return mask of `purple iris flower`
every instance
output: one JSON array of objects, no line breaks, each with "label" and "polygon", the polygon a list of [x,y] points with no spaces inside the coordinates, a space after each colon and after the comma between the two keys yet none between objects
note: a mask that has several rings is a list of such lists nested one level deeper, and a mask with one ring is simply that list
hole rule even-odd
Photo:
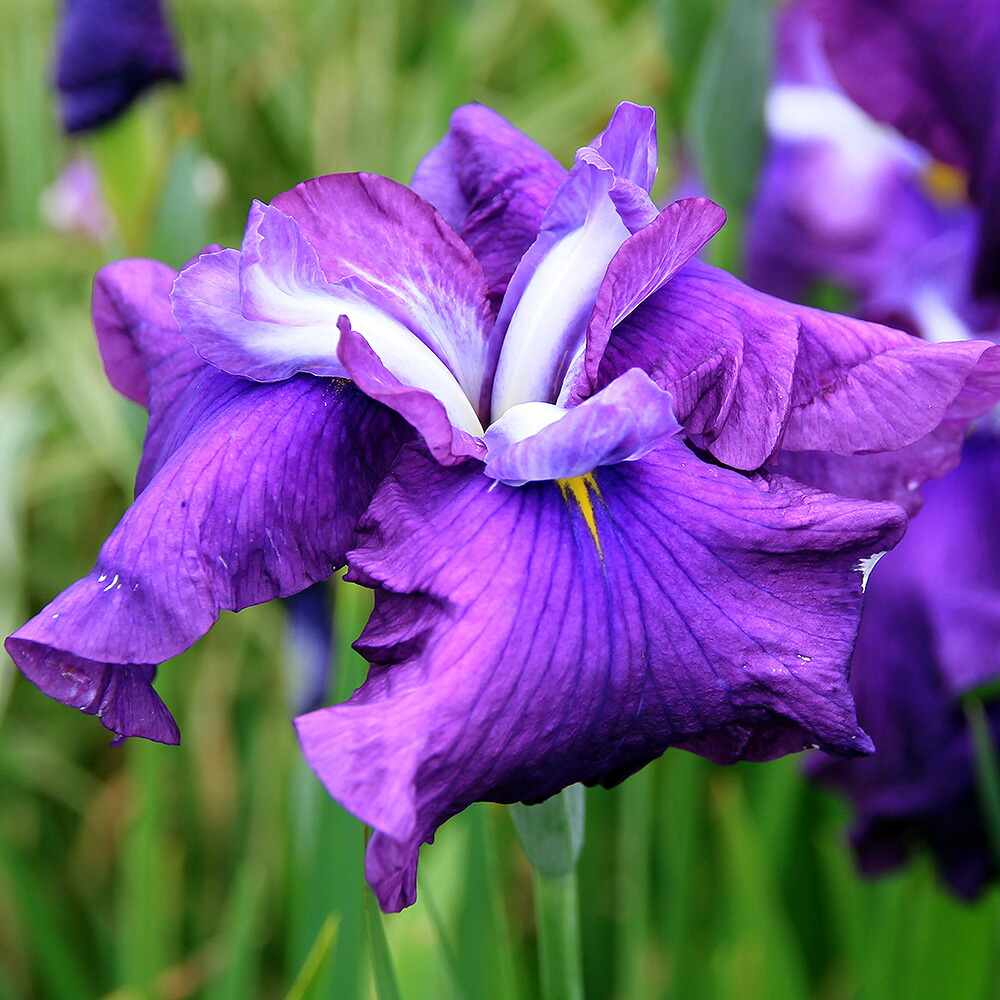
[{"label": "purple iris flower", "polygon": [[[875,119],[853,101],[838,73],[849,61],[845,58],[832,67],[827,52],[827,24],[808,3],[786,7],[779,21],[777,75],[768,97],[766,117],[772,145],[751,215],[747,259],[749,280],[754,286],[783,297],[802,298],[816,280],[833,280],[854,294],[859,314],[898,326],[933,340],[954,340],[1000,326],[1000,311],[995,300],[975,294],[973,283],[982,213],[967,200],[965,175],[935,159],[928,149],[895,130],[893,118]],[[883,96],[898,84],[891,63],[871,72]],[[857,5],[845,3],[824,5],[823,12]]]},{"label": "purple iris flower", "polygon": [[[897,549],[883,562],[869,584],[851,678],[859,719],[878,747],[874,757],[848,762],[817,754],[809,763],[812,776],[843,791],[853,802],[856,820],[851,835],[861,870],[875,875],[904,863],[914,846],[929,848],[948,886],[961,897],[975,898],[997,871],[977,793],[974,752],[960,697],[1000,678],[1000,526],[995,512],[1000,508],[1000,439],[984,428],[969,437],[959,466],[942,480],[927,484],[925,505]],[[992,699],[987,711],[994,739],[1000,742],[1000,701]]]},{"label": "purple iris flower", "polygon": [[64,0],[59,37],[56,81],[62,100],[62,121],[67,132],[76,132],[94,128],[112,120],[127,108],[138,95],[161,80],[181,80],[182,69],[160,0]]},{"label": "purple iris flower", "polygon": [[967,173],[970,199],[980,212],[981,225],[976,248],[974,283],[976,294],[995,297],[1000,291],[1000,6],[991,0],[800,0],[801,6],[821,25],[824,48],[840,85],[855,102],[876,120],[889,124],[941,161]]},{"label": "purple iris flower", "polygon": [[[845,680],[871,558],[898,541],[906,516],[886,501],[953,463],[967,424],[1000,398],[1000,349],[981,342],[928,346],[897,330],[787,304],[692,258],[723,223],[723,211],[706,199],[681,200],[658,212],[649,198],[657,157],[653,111],[625,103],[569,170],[493,112],[475,104],[457,110],[445,139],[419,164],[411,189],[374,174],[321,176],[251,209],[241,249],[208,249],[178,273],[152,260],[127,260],[102,269],[95,283],[94,316],[102,357],[113,385],[151,410],[135,501],[101,551],[95,568],[6,641],[20,669],[46,693],[97,716],[118,735],[177,741],[177,726],[151,686],[157,666],[204,634],[220,612],[298,592],[347,562],[349,579],[374,589],[375,611],[356,646],[372,665],[367,681],[346,703],[298,718],[305,756],[335,798],[372,827],[366,874],[387,911],[414,901],[418,849],[446,819],[475,801],[538,801],[577,781],[613,785],[674,745],[723,761],[768,759],[815,744],[844,757],[870,752]],[[839,496],[773,471],[792,456],[801,480],[846,485]]]}]

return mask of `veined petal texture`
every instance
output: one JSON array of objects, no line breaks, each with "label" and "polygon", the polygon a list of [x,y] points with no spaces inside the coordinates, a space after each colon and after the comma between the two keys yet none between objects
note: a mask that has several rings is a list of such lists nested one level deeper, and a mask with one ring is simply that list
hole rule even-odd
[{"label": "veined petal texture", "polygon": [[356,647],[373,663],[368,681],[348,702],[296,720],[307,758],[336,799],[376,829],[368,850],[368,874],[384,909],[394,910],[413,902],[417,849],[443,821],[475,800],[517,801],[543,798],[576,781],[614,783],[676,744],[721,760],[766,759],[816,743],[841,754],[868,753],[870,744],[855,722],[845,680],[861,598],[861,560],[895,543],[905,519],[897,506],[845,501],[783,480],[748,477],[704,463],[672,438],[644,459],[599,470],[576,490],[548,482],[516,488],[496,485],[469,467],[445,470],[415,451],[404,452],[361,523],[359,547],[349,555],[350,577],[376,589],[375,613]]}]

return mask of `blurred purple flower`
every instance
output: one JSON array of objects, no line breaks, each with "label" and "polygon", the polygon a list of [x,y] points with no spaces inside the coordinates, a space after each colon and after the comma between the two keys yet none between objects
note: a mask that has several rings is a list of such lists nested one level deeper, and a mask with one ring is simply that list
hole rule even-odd
[{"label": "blurred purple flower", "polygon": [[[981,342],[927,346],[898,331],[777,301],[691,258],[723,223],[723,211],[706,199],[681,200],[658,212],[648,197],[657,159],[652,110],[624,103],[569,170],[484,106],[459,108],[443,141],[420,163],[411,189],[368,173],[317,178],[252,209],[241,249],[207,250],[179,273],[150,260],[127,260],[102,269],[95,284],[94,317],[105,367],[116,388],[151,411],[135,501],[102,549],[96,566],[6,642],[21,670],[49,695],[96,715],[118,735],[177,741],[177,726],[151,687],[157,665],[191,645],[220,613],[305,589],[347,561],[349,578],[375,590],[375,611],[356,646],[372,664],[368,679],[348,702],[297,719],[304,753],[333,796],[373,828],[366,873],[386,910],[413,902],[418,849],[446,819],[476,800],[539,800],[576,781],[613,785],[674,745],[723,761],[768,759],[815,744],[843,756],[869,752],[845,680],[870,559],[897,541],[906,518],[896,505],[881,502],[953,463],[967,424],[1000,397],[1000,349]],[[835,473],[873,500],[848,499],[801,484],[767,467],[799,455],[801,474],[821,483]]]},{"label": "blurred purple flower", "polygon": [[[844,88],[858,75],[849,51],[840,53],[835,66],[828,61],[829,30],[834,11],[860,10],[861,5],[845,0],[821,4],[799,3],[786,8],[779,21],[777,77],[768,98],[767,121],[772,146],[751,214],[747,260],[750,284],[782,297],[802,298],[816,280],[836,281],[855,296],[859,315],[893,324],[935,341],[958,339],[1000,326],[1000,311],[994,297],[973,294],[981,214],[965,197],[965,176],[957,169],[945,167],[926,149],[890,126],[899,123],[891,116],[876,120],[855,104]],[[898,50],[890,49],[883,63],[865,78],[878,80],[880,100],[867,107],[873,112],[886,111],[892,87],[905,88],[893,59]],[[914,129],[917,139],[928,138],[920,129]]]},{"label": "blurred purple flower", "polygon": [[996,296],[1000,291],[1000,3],[983,0],[800,0],[803,9],[821,24],[823,45],[837,79],[851,99],[878,121],[886,123],[928,151],[937,160],[967,174],[969,196],[979,212],[981,227],[976,246],[974,285],[977,295]]},{"label": "blurred purple flower", "polygon": [[[948,886],[963,898],[975,898],[997,871],[977,793],[974,752],[961,701],[963,695],[1000,678],[1000,526],[1000,440],[982,429],[968,440],[959,467],[942,480],[927,484],[925,505],[896,550],[884,560],[868,586],[851,681],[860,721],[878,748],[872,758],[847,762],[818,754],[809,761],[812,776],[844,792],[854,805],[855,821],[851,836],[861,870],[874,875],[903,864],[918,844],[929,848]],[[987,708],[994,739],[1000,741],[1000,702],[993,698]]]},{"label": "blurred purple flower", "polygon": [[63,127],[71,133],[94,128],[109,122],[125,110],[138,95],[161,80],[181,80],[182,69],[160,0],[64,0],[59,34],[56,80],[60,94]]}]

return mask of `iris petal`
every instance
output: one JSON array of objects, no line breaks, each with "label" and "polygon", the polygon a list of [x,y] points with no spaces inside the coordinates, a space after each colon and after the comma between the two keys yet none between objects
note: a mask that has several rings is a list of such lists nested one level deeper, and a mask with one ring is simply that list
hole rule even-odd
[{"label": "iris petal", "polygon": [[359,547],[349,555],[352,578],[376,589],[375,614],[356,646],[373,665],[367,682],[347,703],[302,717],[296,722],[307,758],[334,797],[376,829],[368,850],[368,872],[385,910],[412,903],[417,849],[443,821],[475,800],[512,801],[543,798],[576,781],[613,783],[674,745],[687,745],[720,760],[766,759],[816,742],[843,755],[871,750],[855,722],[845,680],[861,598],[860,559],[891,545],[901,534],[903,516],[896,506],[847,501],[774,479],[748,477],[707,465],[674,440],[642,460],[598,470],[588,491],[563,493],[553,482],[490,489],[489,480],[471,469],[442,469],[415,451],[403,454],[362,521]]}]

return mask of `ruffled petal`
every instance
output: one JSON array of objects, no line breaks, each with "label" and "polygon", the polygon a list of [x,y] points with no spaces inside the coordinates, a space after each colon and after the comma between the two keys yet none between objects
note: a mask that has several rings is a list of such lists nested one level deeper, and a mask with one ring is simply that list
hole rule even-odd
[{"label": "ruffled petal", "polygon": [[487,275],[490,301],[497,310],[516,267],[538,234],[544,212],[567,172],[548,152],[487,106],[471,104],[458,108],[452,115],[448,132],[417,166],[410,188],[434,205],[475,255]]},{"label": "ruffled petal", "polygon": [[945,420],[963,417],[970,421],[988,411],[1000,396],[1000,349],[986,341],[928,344],[894,329],[799,306],[785,305],[786,309],[799,319],[801,326],[790,413],[782,445],[787,450],[821,450],[843,455],[891,451],[909,445],[935,430]]},{"label": "ruffled petal", "polygon": [[161,80],[180,80],[182,76],[180,62],[159,0],[64,0],[58,47],[57,83],[60,94],[63,126],[69,133],[90,129],[110,121],[126,109],[138,95]]},{"label": "ruffled petal", "polygon": [[334,797],[376,829],[368,849],[368,873],[384,909],[396,910],[414,901],[416,852],[443,821],[475,800],[539,800],[576,781],[614,783],[676,744],[723,760],[766,759],[816,743],[844,755],[871,751],[855,721],[845,678],[861,603],[862,560],[894,544],[902,530],[903,514],[893,505],[864,504],[818,493],[785,480],[748,477],[699,461],[684,445],[670,440],[640,461],[601,469],[579,490],[564,494],[554,482],[508,489],[471,468],[443,469],[417,451],[405,452],[373,501],[360,529],[361,544],[349,557],[352,578],[376,589],[376,610],[357,647],[374,665],[367,681],[349,702],[296,720],[307,758]]},{"label": "ruffled petal", "polygon": [[426,389],[443,401],[453,422],[473,433],[482,429],[473,406],[432,340],[419,337],[400,313],[398,298],[355,274],[330,283],[321,269],[316,249],[307,241],[296,221],[276,208],[256,202],[251,210],[242,251],[229,250],[203,254],[177,276],[171,298],[176,322],[203,358],[229,373],[264,382],[281,381],[298,372],[341,378],[347,373],[337,357],[341,316],[346,315],[400,381]]},{"label": "ruffled petal", "polygon": [[[753,469],[772,460],[779,446],[786,451],[806,451],[843,456],[893,452],[896,458],[883,463],[877,476],[920,486],[927,468],[945,468],[954,460],[956,436],[994,404],[1000,393],[1000,350],[984,341],[930,345],[896,330],[787,303],[755,291],[718,270],[693,260],[613,330],[597,374],[598,387],[628,368],[638,365],[674,395],[677,415],[694,442],[734,468]],[[826,488],[834,483],[804,475],[804,480]],[[866,495],[863,490],[846,489],[847,495]]]},{"label": "ruffled petal", "polygon": [[[266,387],[204,368],[183,389],[177,401],[178,430],[171,447],[162,451],[159,469],[103,546],[93,573],[66,590],[6,642],[11,656],[43,691],[97,715],[119,735],[163,739],[164,718],[150,715],[152,667],[182,651],[209,628],[222,608],[234,610],[296,592],[331,575],[352,542],[354,524],[400,445],[402,429],[394,415],[347,384],[303,376]],[[108,712],[103,693],[113,685],[117,700],[114,714]],[[121,704],[122,694],[140,705],[133,710]]]},{"label": "ruffled petal", "polygon": [[681,199],[662,210],[654,221],[627,239],[612,259],[602,281],[588,326],[584,349],[570,365],[563,384],[566,405],[573,405],[591,394],[596,383],[601,360],[612,330],[636,308],[670,280],[719,230],[725,222],[725,212],[707,198]]},{"label": "ruffled petal", "polygon": [[[659,387],[640,369],[632,369],[578,406],[564,410],[549,404],[529,403],[514,407],[488,429],[484,437],[487,448],[485,474],[510,486],[520,486],[527,482],[572,478],[589,474],[599,467],[642,458],[682,429],[675,419],[671,395]],[[555,413],[543,413],[540,425],[525,424],[518,411],[546,407]]]},{"label": "ruffled petal", "polygon": [[775,306],[775,301],[756,293],[723,271],[690,263],[614,328],[603,351],[594,384],[598,388],[609,383],[622,372],[638,365],[674,396],[676,414],[693,442],[733,468],[758,469],[777,449],[787,417],[798,345],[798,322]]}]

